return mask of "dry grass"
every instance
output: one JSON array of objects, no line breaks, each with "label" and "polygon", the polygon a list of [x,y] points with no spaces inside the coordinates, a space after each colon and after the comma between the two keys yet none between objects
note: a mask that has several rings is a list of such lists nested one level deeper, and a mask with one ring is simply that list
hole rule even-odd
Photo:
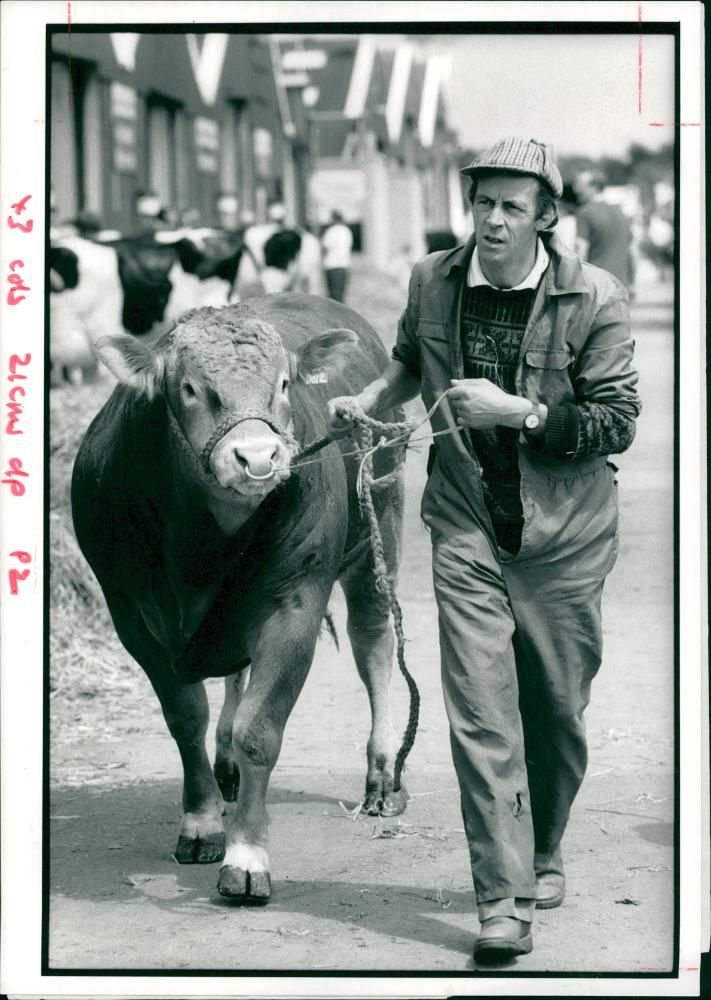
[{"label": "dry grass", "polygon": [[68,735],[88,718],[100,726],[102,717],[115,713],[117,696],[121,696],[121,716],[137,711],[143,698],[143,685],[136,681],[140,672],[118,641],[99,586],[79,549],[72,525],[69,495],[72,466],[79,446],[89,424],[110,393],[112,384],[109,380],[83,386],[55,389],[50,392],[50,606],[49,610],[50,688],[53,736]]},{"label": "dry grass", "polygon": [[[53,389],[50,394],[50,687],[53,704],[52,732],[69,736],[71,729],[83,729],[83,723],[90,719],[92,726],[131,724],[131,717],[146,710],[146,698],[157,710],[157,703],[142,672],[123,649],[117,638],[100,589],[77,544],[72,524],[69,497],[72,466],[79,446],[89,424],[110,394],[113,382],[106,379],[84,386]],[[398,316],[404,304],[401,290],[388,276],[380,274],[360,258],[354,266],[348,303],[373,323],[387,345],[393,344]]]}]

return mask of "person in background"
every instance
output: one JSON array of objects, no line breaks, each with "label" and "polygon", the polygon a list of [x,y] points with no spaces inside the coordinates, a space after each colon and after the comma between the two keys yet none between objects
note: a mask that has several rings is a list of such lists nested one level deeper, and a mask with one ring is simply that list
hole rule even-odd
[{"label": "person in background", "polygon": [[439,614],[442,682],[481,928],[473,950],[478,963],[505,961],[531,951],[534,909],[559,907],[566,895],[561,843],[588,761],[583,715],[602,656],[601,598],[604,582],[618,555],[616,474],[606,457],[626,450],[633,440],[639,405],[626,289],[611,274],[582,262],[554,233],[563,180],[546,144],[509,137],[498,142],[467,166],[475,233],[464,246],[426,256],[415,264],[392,358],[383,373],[354,397],[333,398],[327,405],[332,436],[347,432],[358,409],[372,416],[421,394],[437,436],[430,457],[421,513],[432,539],[434,587]]},{"label": "person in background", "polygon": [[165,228],[160,214],[165,210],[159,197],[153,191],[137,191],[134,201],[138,235],[145,236],[158,232]]},{"label": "person in background", "polygon": [[345,224],[343,216],[339,211],[334,210],[331,216],[331,223],[322,234],[321,243],[323,250],[323,265],[327,287],[327,293],[330,298],[340,302],[344,302],[351,263],[351,254],[353,242],[353,237],[350,228]]},{"label": "person in background", "polygon": [[611,273],[630,290],[633,284],[632,230],[629,222],[619,206],[607,203],[604,198],[604,179],[599,172],[591,170],[579,172],[573,183],[575,195],[580,205],[577,214],[577,253],[582,259]]},{"label": "person in background", "polygon": [[673,212],[669,205],[656,209],[650,216],[646,232],[646,237],[642,239],[640,249],[656,267],[659,281],[663,283],[668,281],[673,273],[675,233],[672,220]]},{"label": "person in background", "polygon": [[176,229],[181,228],[196,229],[201,227],[202,219],[200,212],[197,208],[192,207],[188,207],[179,212],[177,210],[169,208],[162,213],[163,218],[169,228]]},{"label": "person in background", "polygon": [[215,203],[215,207],[218,220],[218,225],[221,230],[226,233],[231,234],[241,233],[245,226],[242,225],[240,220],[239,201],[236,195],[229,192],[221,192],[216,196]]},{"label": "person in background", "polygon": [[572,251],[576,250],[577,232],[577,220],[576,216],[577,200],[572,185],[564,183],[562,195],[558,203],[559,220],[556,229],[558,237],[564,245]]}]

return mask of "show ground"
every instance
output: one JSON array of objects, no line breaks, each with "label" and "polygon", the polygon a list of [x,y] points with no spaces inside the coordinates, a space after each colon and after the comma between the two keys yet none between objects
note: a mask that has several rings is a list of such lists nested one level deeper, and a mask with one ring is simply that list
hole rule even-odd
[{"label": "show ground", "polygon": [[[406,774],[411,801],[402,817],[387,820],[351,815],[363,792],[368,705],[347,644],[342,594],[334,593],[332,608],[341,643],[340,653],[327,635],[321,640],[309,679],[291,718],[268,795],[274,897],[266,908],[237,908],[216,893],[218,865],[180,866],[173,860],[181,796],[180,762],[147,681],[134,666],[137,687],[146,696],[126,718],[119,702],[85,726],[59,727],[52,741],[49,944],[50,968],[136,972],[140,970],[200,970],[405,973],[470,974],[478,923],[440,687],[436,615],[430,575],[430,541],[419,519],[419,501],[425,477],[426,447],[408,457],[404,556],[398,591],[403,610],[408,665],[420,688],[422,703],[419,729]],[[631,973],[668,971],[672,964],[674,903],[673,324],[669,290],[651,286],[638,297],[633,314],[643,410],[634,447],[620,459],[621,548],[604,599],[605,655],[587,716],[591,762],[563,844],[569,889],[563,907],[536,914],[533,952],[505,968],[508,972]],[[402,732],[407,716],[407,689],[396,668],[392,680],[395,729]],[[353,295],[369,318],[362,274],[355,273]],[[218,711],[221,682],[210,683],[213,723]]]}]

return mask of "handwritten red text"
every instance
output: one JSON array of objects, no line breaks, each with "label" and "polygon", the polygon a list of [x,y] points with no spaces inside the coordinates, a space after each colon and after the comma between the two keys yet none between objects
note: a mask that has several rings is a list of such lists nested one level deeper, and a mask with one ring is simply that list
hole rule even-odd
[{"label": "handwritten red text", "polygon": [[[15,220],[12,216],[8,216],[8,226],[13,229],[18,229],[22,232],[27,233],[32,232],[33,226],[33,219],[28,219],[24,222]],[[26,208],[27,203],[30,199],[32,195],[27,195],[10,206],[18,217]]]},{"label": "handwritten red text", "polygon": [[25,485],[20,477],[29,477],[29,473],[24,470],[21,459],[17,458],[10,458],[8,462],[8,469],[5,470],[5,477],[0,482],[2,485],[9,485],[13,496],[23,496],[25,492]]},{"label": "handwritten red text", "polygon": [[9,268],[11,273],[8,276],[7,280],[13,286],[10,290],[7,297],[8,303],[12,306],[16,305],[23,301],[27,296],[18,294],[21,292],[28,292],[31,290],[29,286],[25,285],[23,276],[15,271],[24,267],[24,261],[15,258],[10,264]]},{"label": "handwritten red text", "polygon": [[[23,435],[23,430],[15,425],[19,422],[23,409],[23,404],[17,401],[18,397],[24,398],[26,394],[25,386],[20,385],[12,385],[8,392],[7,413],[7,421],[5,429],[5,433],[9,435]],[[17,366],[27,366],[31,360],[31,354],[28,353],[22,357],[16,354],[11,355],[9,362],[9,373],[6,379],[13,383],[19,380],[26,380],[29,376],[17,371]]]},{"label": "handwritten red text", "polygon": [[[19,591],[19,583],[27,579],[30,573],[30,569],[19,569],[13,566],[8,572],[11,595],[17,595]],[[21,550],[17,550],[10,553],[10,557],[16,559],[23,564],[29,564],[31,561],[30,553]]]}]

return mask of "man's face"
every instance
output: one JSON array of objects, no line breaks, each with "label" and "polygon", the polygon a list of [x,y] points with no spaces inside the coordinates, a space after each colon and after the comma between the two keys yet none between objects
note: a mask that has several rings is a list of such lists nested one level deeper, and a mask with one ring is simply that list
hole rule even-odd
[{"label": "man's face", "polygon": [[504,269],[513,272],[527,264],[535,250],[538,232],[546,226],[543,218],[537,218],[537,198],[540,183],[534,178],[524,176],[518,177],[492,175],[480,177],[473,203],[473,219],[480,259],[485,270],[487,262],[500,271]]}]

